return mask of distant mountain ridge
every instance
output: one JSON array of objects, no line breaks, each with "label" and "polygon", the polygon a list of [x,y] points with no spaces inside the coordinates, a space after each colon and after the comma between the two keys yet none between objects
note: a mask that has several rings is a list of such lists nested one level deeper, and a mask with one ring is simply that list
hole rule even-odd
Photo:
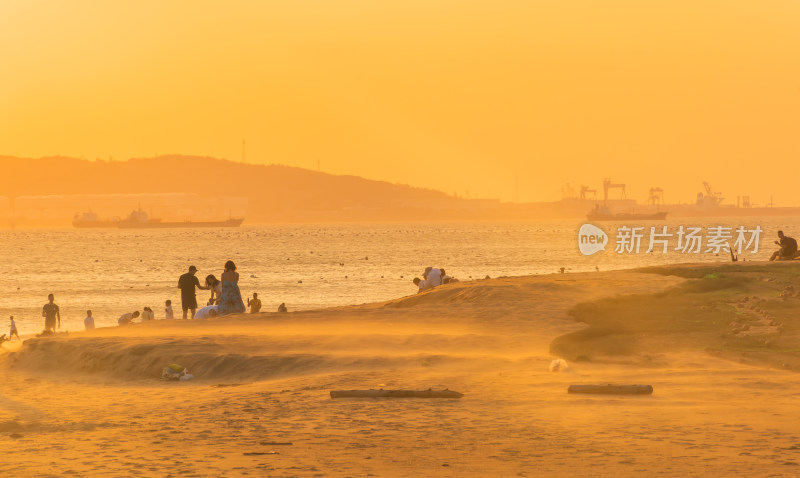
[{"label": "distant mountain ridge", "polygon": [[0,165],[4,173],[0,178],[0,194],[9,197],[59,195],[186,193],[213,196],[235,196],[248,198],[248,221],[264,221],[389,220],[452,218],[473,218],[478,212],[497,207],[500,201],[457,198],[438,191],[345,175],[336,175],[289,166],[248,164],[208,157],[176,155],[148,158],[134,158],[123,161],[85,160],[66,157],[24,158],[0,156]]}]

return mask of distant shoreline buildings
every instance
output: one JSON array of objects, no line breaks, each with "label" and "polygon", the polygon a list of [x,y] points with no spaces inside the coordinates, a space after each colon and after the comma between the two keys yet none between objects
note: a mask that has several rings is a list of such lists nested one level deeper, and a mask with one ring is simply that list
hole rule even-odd
[{"label": "distant shoreline buildings", "polygon": [[655,211],[667,212],[670,219],[679,217],[750,216],[800,216],[799,207],[756,206],[745,196],[730,205],[706,183],[693,203],[665,204],[662,188],[650,188],[650,198],[643,204],[624,196],[624,185],[605,179],[603,195],[585,185],[578,194],[569,187],[560,201],[508,203],[495,199],[476,199],[462,198],[439,191],[344,175],[334,175],[288,166],[246,164],[206,157],[163,156],[122,161],[90,161],[60,157],[35,159],[0,157],[0,165],[7,173],[0,177],[0,227],[71,227],[74,217],[90,212],[103,220],[118,220],[129,216],[132,210],[141,209],[151,217],[166,221],[222,221],[232,218],[245,218],[247,224],[282,223],[369,222],[475,220],[479,221],[561,219],[585,219],[590,210],[605,206],[611,214],[622,214],[632,217],[650,215]]}]

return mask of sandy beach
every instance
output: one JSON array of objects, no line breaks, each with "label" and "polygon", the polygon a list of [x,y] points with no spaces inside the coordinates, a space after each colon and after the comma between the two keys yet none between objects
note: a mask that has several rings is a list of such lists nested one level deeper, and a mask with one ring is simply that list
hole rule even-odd
[{"label": "sandy beach", "polygon": [[[800,270],[795,264],[748,263],[674,266],[643,270],[487,279],[445,285],[428,292],[381,303],[284,314],[266,313],[200,321],[165,320],[5,344],[0,359],[4,379],[0,394],[0,444],[6,452],[4,472],[7,476],[332,476],[478,476],[796,476],[800,471],[800,422],[796,419],[799,369],[797,299],[792,289]],[[330,399],[331,389],[451,389],[465,394],[462,399]],[[569,384],[651,384],[653,396],[615,396],[567,394]],[[161,382],[160,371],[171,362],[185,365],[196,378],[186,382]],[[556,357],[566,359],[570,369],[551,373],[549,366]]]},{"label": "sandy beach", "polygon": [[[800,477],[800,195],[794,173],[800,157],[800,61],[800,2],[564,1],[59,1],[1,0],[0,5],[0,69],[0,262],[7,265],[0,277],[0,477],[289,478]],[[183,319],[184,309],[200,311],[198,319]]]}]

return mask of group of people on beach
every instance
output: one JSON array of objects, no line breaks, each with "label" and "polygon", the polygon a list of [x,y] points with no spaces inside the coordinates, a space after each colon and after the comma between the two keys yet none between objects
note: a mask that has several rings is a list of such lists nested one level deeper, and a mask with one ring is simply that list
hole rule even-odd
[{"label": "group of people on beach", "polygon": [[[180,276],[177,287],[181,290],[181,298],[183,318],[187,318],[189,312],[191,312],[191,318],[201,319],[227,315],[233,313],[244,313],[246,309],[238,286],[239,276],[234,262],[229,260],[225,263],[223,272],[219,280],[213,275],[206,276],[205,285],[201,285],[196,275],[197,269],[194,265],[190,266],[188,272]],[[206,306],[198,310],[196,295],[196,289],[211,290],[211,296]],[[257,294],[254,294],[253,299],[248,301],[254,313],[260,310],[261,302],[257,298]]]},{"label": "group of people on beach", "polygon": [[[219,280],[213,275],[208,275],[202,285],[196,275],[198,271],[197,267],[193,265],[189,267],[188,272],[180,276],[177,285],[181,292],[181,306],[183,319],[206,319],[236,313],[244,313],[246,309],[238,284],[239,278],[235,263],[229,260],[225,264]],[[143,322],[154,319],[154,315],[150,307],[145,307],[141,314],[137,311],[122,315],[118,320],[118,325],[127,325],[141,315]],[[211,291],[210,297],[205,306],[201,308],[198,307],[196,289]],[[248,303],[251,313],[258,313],[261,308],[261,302],[258,298],[258,294],[254,293],[252,299],[248,299]],[[171,300],[167,300],[165,304],[164,315],[166,319],[174,318]]]},{"label": "group of people on beach", "polygon": [[428,290],[440,285],[458,281],[455,278],[448,276],[444,268],[434,268],[430,266],[424,270],[422,279],[416,276],[413,280],[413,283],[418,286],[418,293]]},{"label": "group of people on beach", "polygon": [[[249,307],[251,314],[260,312],[262,304],[256,292],[247,301],[247,307],[243,302],[238,284],[239,278],[235,263],[229,260],[225,264],[219,281],[214,275],[207,276],[202,286],[196,276],[197,268],[190,265],[188,272],[180,276],[177,286],[181,292],[181,305],[183,312],[183,318],[204,319],[236,313],[244,313]],[[57,330],[61,328],[60,308],[55,302],[54,293],[48,294],[48,302],[42,307],[42,316],[45,320],[44,330],[36,336],[46,336],[55,335]],[[151,307],[144,306],[141,312],[137,310],[123,314],[116,320],[119,326],[131,324],[138,318],[143,322],[155,320],[155,314]],[[195,289],[210,290],[211,295],[205,307],[198,309]],[[84,322],[85,331],[95,329],[95,321],[92,310],[87,310]],[[8,338],[3,334],[4,340],[15,338],[20,339],[14,316],[10,316],[10,333]],[[174,314],[171,300],[165,300],[164,319],[174,319]],[[278,312],[287,312],[286,306],[284,302],[278,307]]]}]

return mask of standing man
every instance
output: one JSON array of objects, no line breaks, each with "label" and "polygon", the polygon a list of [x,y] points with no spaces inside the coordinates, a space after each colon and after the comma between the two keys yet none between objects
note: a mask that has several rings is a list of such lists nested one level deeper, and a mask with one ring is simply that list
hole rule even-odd
[{"label": "standing man", "polygon": [[60,330],[60,313],[59,306],[54,303],[54,296],[52,293],[48,295],[48,303],[43,306],[42,316],[45,317],[45,329],[55,333],[56,329],[56,318],[58,322],[58,327]]},{"label": "standing man", "polygon": [[208,290],[210,287],[205,287],[200,284],[199,280],[195,275],[197,271],[196,267],[192,265],[189,269],[188,273],[181,275],[178,282],[178,287],[181,291],[181,296],[183,315],[183,319],[187,319],[187,311],[191,309],[191,318],[194,318],[197,307],[196,294],[195,287],[196,287],[202,290]]}]

